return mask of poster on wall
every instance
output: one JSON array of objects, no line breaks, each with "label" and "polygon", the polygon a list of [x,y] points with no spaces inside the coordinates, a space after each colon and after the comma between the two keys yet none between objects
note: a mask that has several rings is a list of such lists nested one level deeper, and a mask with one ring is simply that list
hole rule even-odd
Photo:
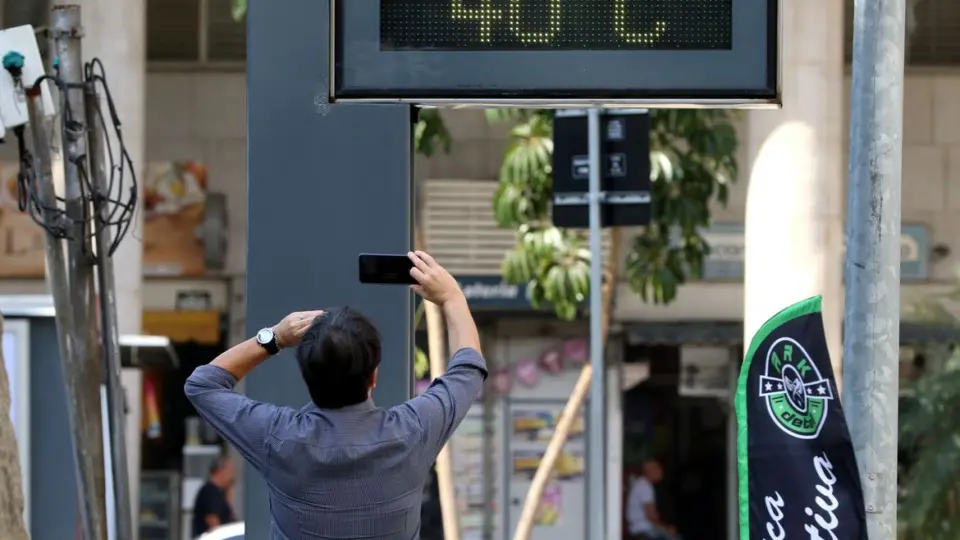
[{"label": "poster on wall", "polygon": [[541,497],[541,501],[534,519],[535,526],[553,526],[559,523],[562,512],[562,487],[557,482],[553,482],[545,486]]},{"label": "poster on wall", "polygon": [[197,232],[203,224],[207,185],[207,169],[203,164],[194,161],[148,162],[144,176],[144,229],[143,233],[144,253],[143,267],[145,276],[196,276],[205,274],[204,249]]},{"label": "poster on wall", "polygon": [[[131,229],[130,236],[143,240],[144,250],[143,270],[145,276],[189,277],[202,275],[206,272],[203,244],[196,233],[203,224],[208,177],[207,169],[202,163],[190,161],[148,163],[143,175],[144,191],[140,210],[144,212],[144,225],[142,230]],[[44,232],[28,213],[20,211],[18,207],[18,182],[19,164],[12,162],[0,162],[0,278],[42,279],[45,275]]]},{"label": "poster on wall", "polygon": [[450,445],[456,484],[456,497],[463,540],[484,538],[484,529],[488,513],[495,517],[495,496],[487,497],[485,467],[488,457],[485,452],[483,407],[474,407],[470,411],[454,435]]},{"label": "poster on wall", "polygon": [[[562,404],[514,401],[510,407],[510,414],[512,431],[511,444],[511,456],[513,468],[513,475],[516,479],[529,480],[533,478],[555,429],[563,408]],[[562,482],[581,478],[584,473],[584,443],[585,419],[582,410],[573,423],[567,441],[555,465],[555,477]]]},{"label": "poster on wall", "polygon": [[22,212],[18,207],[18,181],[19,165],[14,162],[2,162],[0,166],[0,278],[43,278],[45,274],[44,234],[42,229],[27,212]]},{"label": "poster on wall", "polygon": [[[559,455],[548,483],[545,487],[534,521],[533,540],[547,540],[561,526],[568,530],[578,530],[583,521],[583,511],[585,502],[585,444],[584,435],[585,419],[582,412],[572,424],[570,436]],[[538,468],[539,468],[564,406],[564,401],[542,400],[518,400],[510,400],[507,426],[511,431],[508,438],[509,456],[509,499],[524,500]],[[511,527],[516,527],[520,507],[510,506]]]},{"label": "poster on wall", "polygon": [[[566,481],[582,479],[585,471],[584,452],[579,449],[574,450],[565,450],[561,452],[554,467],[554,477],[560,481]],[[532,480],[544,456],[545,449],[515,449],[512,453],[513,471],[515,479],[522,480]]]},{"label": "poster on wall", "polygon": [[[552,436],[559,418],[559,414],[556,410],[548,408],[530,408],[526,409],[516,409],[512,411],[513,432],[515,441],[530,441],[549,442]],[[568,441],[582,438],[585,430],[583,414],[575,419],[568,436]]]}]

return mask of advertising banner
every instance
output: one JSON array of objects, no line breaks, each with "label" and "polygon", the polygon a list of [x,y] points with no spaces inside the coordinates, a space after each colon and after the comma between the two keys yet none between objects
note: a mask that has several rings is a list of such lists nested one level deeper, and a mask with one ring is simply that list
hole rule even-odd
[{"label": "advertising banner", "polygon": [[751,341],[739,378],[735,401],[738,431],[739,515],[741,540],[796,540],[812,538],[828,538],[846,540],[867,540],[865,510],[857,463],[833,374],[823,326],[820,297],[814,297],[788,307],[766,322]]}]

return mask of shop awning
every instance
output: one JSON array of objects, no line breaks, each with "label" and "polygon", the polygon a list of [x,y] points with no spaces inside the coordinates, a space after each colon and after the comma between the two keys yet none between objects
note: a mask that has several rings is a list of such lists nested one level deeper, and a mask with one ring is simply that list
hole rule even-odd
[{"label": "shop awning", "polygon": [[[715,346],[739,346],[743,344],[743,323],[724,321],[685,321],[683,322],[649,322],[624,324],[625,337],[630,344],[671,346],[688,345]],[[900,322],[900,337],[901,345],[914,345],[934,343],[960,343],[960,325],[935,324],[912,322]]]},{"label": "shop awning", "polygon": [[147,311],[143,312],[142,326],[146,334],[168,337],[173,343],[183,343],[194,342],[205,345],[219,345],[221,338],[221,313],[215,310],[203,311],[184,311]]}]

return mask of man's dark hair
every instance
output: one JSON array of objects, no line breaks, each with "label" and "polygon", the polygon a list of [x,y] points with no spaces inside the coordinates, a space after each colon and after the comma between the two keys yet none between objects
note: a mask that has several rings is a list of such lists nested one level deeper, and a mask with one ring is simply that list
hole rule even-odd
[{"label": "man's dark hair", "polygon": [[374,372],[381,362],[381,338],[379,332],[369,320],[357,311],[347,307],[328,309],[314,321],[303,337],[296,353],[298,363],[312,400],[320,408],[336,409],[360,403],[367,399]]}]

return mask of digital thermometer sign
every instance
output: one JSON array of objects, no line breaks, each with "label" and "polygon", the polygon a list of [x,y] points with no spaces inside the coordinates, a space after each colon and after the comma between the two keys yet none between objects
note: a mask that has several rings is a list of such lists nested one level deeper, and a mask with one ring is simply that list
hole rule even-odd
[{"label": "digital thermometer sign", "polygon": [[589,104],[636,105],[646,107],[696,105],[730,107],[779,105],[779,0],[331,0],[333,44],[330,90],[331,101],[372,102],[406,102],[433,105],[454,105],[550,107]]},{"label": "digital thermometer sign", "polygon": [[382,50],[649,50],[729,50],[732,44],[732,0],[694,0],[676,1],[654,0],[380,0],[380,37]]}]

